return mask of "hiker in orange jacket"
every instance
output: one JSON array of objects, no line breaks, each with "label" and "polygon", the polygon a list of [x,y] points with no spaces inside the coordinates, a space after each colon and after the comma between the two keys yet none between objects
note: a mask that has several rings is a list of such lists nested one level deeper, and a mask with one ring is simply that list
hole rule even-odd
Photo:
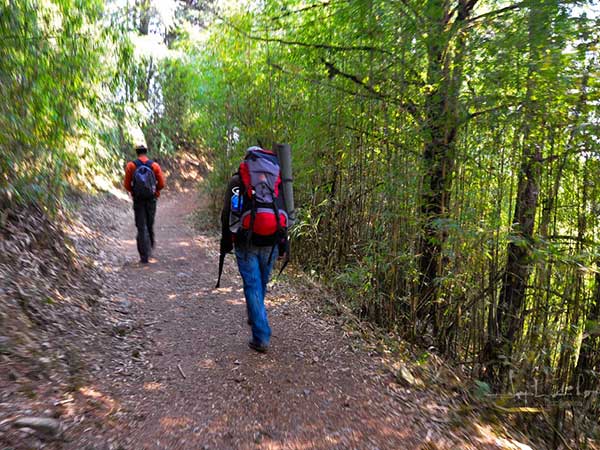
[{"label": "hiker in orange jacket", "polygon": [[124,188],[132,195],[135,220],[137,231],[137,246],[140,257],[140,262],[144,264],[148,263],[151,252],[155,245],[154,224],[156,211],[157,199],[160,195],[160,191],[165,187],[165,178],[159,164],[148,158],[146,145],[136,145],[137,160],[128,162],[125,171]]}]

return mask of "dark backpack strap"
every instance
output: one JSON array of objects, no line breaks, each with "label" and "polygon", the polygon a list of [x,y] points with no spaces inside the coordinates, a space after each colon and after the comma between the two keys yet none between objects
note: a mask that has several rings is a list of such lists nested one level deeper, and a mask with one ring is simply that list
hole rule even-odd
[{"label": "dark backpack strap", "polygon": [[[282,234],[283,230],[280,219],[280,214],[279,209],[276,203],[277,199],[276,199],[274,191],[267,185],[267,186],[271,192],[271,193],[273,200],[271,204],[272,208],[273,208],[276,220],[277,230],[277,234]],[[270,266],[272,259],[273,253],[276,245],[279,245],[276,243],[278,242],[274,243],[269,256],[268,263]]]},{"label": "dark backpack strap", "polygon": [[277,231],[281,233],[283,230],[283,226],[281,225],[279,208],[278,208],[275,197],[273,197],[272,207],[274,211],[276,219],[277,229]]},{"label": "dark backpack strap", "polygon": [[144,164],[138,159],[136,159],[132,161],[134,163],[136,168],[135,168],[131,182],[131,186],[133,186],[135,181],[135,172]]},{"label": "dark backpack strap", "polygon": [[273,189],[272,189],[266,184],[267,188],[270,190],[273,201],[272,200],[271,206],[273,210],[275,215],[277,228],[277,232],[282,232],[283,228],[280,221],[280,212],[276,202],[277,202],[277,198]]},{"label": "dark backpack strap", "polygon": [[274,244],[271,249],[271,252],[270,252],[267,265],[270,265],[272,260],[273,255],[276,244]]},{"label": "dark backpack strap", "polygon": [[252,196],[251,201],[251,217],[249,227],[249,231],[248,231],[246,240],[247,248],[249,248],[251,240],[253,234],[253,230],[255,222],[257,209],[256,200],[255,196]]}]

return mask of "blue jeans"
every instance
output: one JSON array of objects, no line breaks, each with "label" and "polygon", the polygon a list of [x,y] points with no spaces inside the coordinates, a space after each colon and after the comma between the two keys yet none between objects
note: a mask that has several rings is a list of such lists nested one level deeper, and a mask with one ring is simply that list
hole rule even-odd
[{"label": "blue jeans", "polygon": [[268,321],[264,300],[271,270],[278,256],[278,251],[277,247],[259,247],[251,245],[247,247],[236,247],[235,251],[239,270],[243,281],[243,286],[248,316],[252,327],[252,334],[254,342],[260,345],[268,345],[271,335],[271,330]]}]

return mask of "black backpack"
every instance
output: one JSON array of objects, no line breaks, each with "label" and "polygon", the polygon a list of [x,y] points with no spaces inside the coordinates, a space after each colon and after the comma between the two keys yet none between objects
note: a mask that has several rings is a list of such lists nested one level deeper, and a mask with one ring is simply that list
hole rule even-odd
[{"label": "black backpack", "polygon": [[150,200],[155,198],[156,188],[157,183],[155,174],[152,168],[153,161],[149,160],[144,163],[138,159],[134,161],[136,168],[133,176],[132,187],[134,199],[139,200]]}]

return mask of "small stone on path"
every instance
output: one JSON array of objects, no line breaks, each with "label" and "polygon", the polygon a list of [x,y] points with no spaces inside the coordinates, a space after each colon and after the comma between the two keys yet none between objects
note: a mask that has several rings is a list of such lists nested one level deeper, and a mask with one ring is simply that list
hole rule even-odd
[{"label": "small stone on path", "polygon": [[41,417],[25,417],[18,419],[14,422],[14,426],[18,428],[29,428],[34,430],[44,435],[48,436],[55,437],[59,435],[61,430],[60,422],[56,419]]}]

